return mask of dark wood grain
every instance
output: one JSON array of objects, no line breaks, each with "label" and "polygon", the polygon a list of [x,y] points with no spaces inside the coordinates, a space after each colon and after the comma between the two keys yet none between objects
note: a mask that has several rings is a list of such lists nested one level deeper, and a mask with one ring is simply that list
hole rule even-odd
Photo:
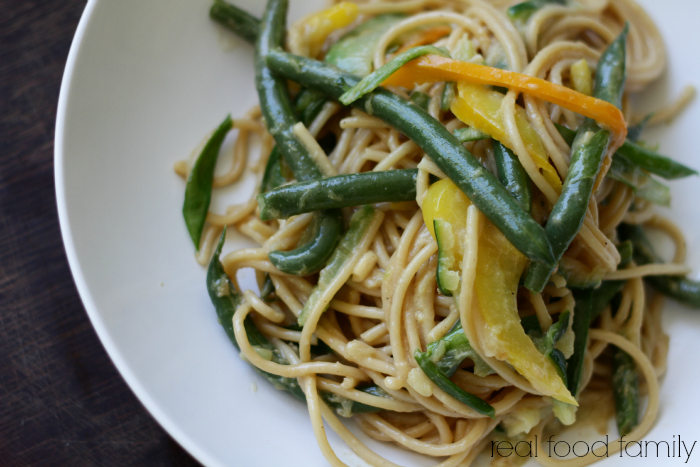
[{"label": "dark wood grain", "polygon": [[93,331],[75,288],[67,263],[58,227],[53,174],[53,143],[56,108],[61,78],[72,38],[86,0],[0,0],[0,182],[0,466],[124,466],[128,465],[193,466],[198,464],[162,430],[136,399],[115,369]]}]

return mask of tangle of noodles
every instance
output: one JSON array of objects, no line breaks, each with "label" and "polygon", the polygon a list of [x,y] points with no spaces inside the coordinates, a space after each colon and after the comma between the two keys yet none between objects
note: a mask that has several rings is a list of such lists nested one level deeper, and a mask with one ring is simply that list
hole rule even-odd
[{"label": "tangle of noodles", "polygon": [[[312,427],[324,456],[334,466],[344,465],[329,446],[323,424],[334,430],[358,456],[373,465],[395,465],[370,450],[344,426],[318,395],[321,390],[386,410],[354,416],[358,426],[369,436],[438,459],[440,467],[468,465],[490,441],[498,423],[535,408],[537,415],[529,427],[530,435],[560,428],[552,415],[552,399],[541,395],[510,365],[486,355],[481,345],[485,324],[473,299],[478,242],[486,219],[473,205],[468,209],[461,291],[455,298],[442,296],[436,287],[437,245],[423,221],[421,207],[432,177],[446,177],[419,147],[385,123],[365,113],[328,102],[308,128],[312,137],[333,132],[338,142],[328,157],[330,172],[347,173],[406,168],[419,169],[416,202],[375,206],[384,215],[355,259],[354,269],[325,310],[318,310],[301,332],[291,329],[318,276],[296,277],[279,272],[267,258],[270,251],[294,248],[313,218],[308,213],[285,220],[261,221],[255,198],[229,207],[224,214],[209,212],[197,260],[205,266],[224,227],[231,226],[260,246],[236,251],[221,258],[226,272],[235,284],[238,269],[255,268],[260,283],[267,272],[280,300],[269,305],[248,290],[232,321],[245,360],[267,372],[297,379],[306,396]],[[516,27],[505,14],[512,0],[358,0],[361,19],[388,12],[402,11],[410,15],[385,31],[373,53],[375,70],[391,57],[388,47],[402,35],[424,25],[451,25],[451,33],[433,44],[452,51],[463,36],[470,39],[477,53],[490,64],[503,60],[509,69],[568,86],[571,65],[584,59],[593,70],[602,51],[629,22],[627,92],[640,91],[663,73],[666,59],[662,39],[648,15],[631,0],[581,0],[569,6],[551,4],[538,10],[525,24]],[[643,287],[643,275],[686,274],[684,237],[672,223],[656,215],[651,204],[635,197],[632,189],[607,177],[591,198],[584,225],[564,257],[583,272],[599,269],[610,279],[626,280],[619,301],[612,302],[592,325],[582,378],[583,395],[610,393],[611,344],[624,350],[636,362],[648,400],[644,415],[627,440],[639,440],[652,428],[659,406],[659,379],[665,371],[669,340],[660,327],[663,298]],[[530,96],[509,92],[502,105],[504,124],[513,150],[533,182],[534,218],[545,219],[558,195],[538,171],[515,124],[515,104],[520,102],[562,181],[567,175],[570,149],[557,131],[554,122],[576,129],[583,117]],[[457,401],[426,379],[411,380],[417,365],[412,352],[443,336],[458,319],[475,350],[496,373],[481,378],[472,372],[469,358],[451,379],[459,387],[488,401],[495,409],[495,419],[480,414]],[[239,134],[234,144],[230,171],[214,178],[214,188],[232,185],[248,169],[260,178],[274,143],[266,129],[258,106],[233,123]],[[618,270],[616,227],[622,222],[646,225],[666,233],[677,246],[673,264],[636,266]],[[555,275],[541,295],[519,290],[518,303],[520,316],[535,315],[544,327],[552,323],[551,316],[573,308],[575,300],[563,277]],[[421,85],[412,90],[390,89],[405,97],[418,90],[430,96],[428,112],[450,131],[464,126],[451,112],[439,108],[444,83]],[[281,366],[261,357],[249,342],[242,322],[248,315],[290,364]],[[294,54],[309,54],[303,19],[288,30],[287,49]],[[490,140],[465,143],[468,150],[493,172],[493,152]],[[560,460],[539,457],[543,465],[574,467],[595,462],[594,453],[582,458]],[[381,398],[355,390],[358,383],[372,381],[391,397]],[[333,352],[312,359],[307,349],[322,340]],[[248,162],[252,138],[261,141],[261,156],[253,165]],[[176,163],[175,171],[186,179],[193,160]],[[638,121],[625,94],[623,108],[627,122]],[[665,122],[684,105],[680,101],[656,119]],[[327,39],[326,47],[340,36],[340,32]],[[354,209],[345,208],[346,220]],[[416,388],[421,381],[431,388]]]}]

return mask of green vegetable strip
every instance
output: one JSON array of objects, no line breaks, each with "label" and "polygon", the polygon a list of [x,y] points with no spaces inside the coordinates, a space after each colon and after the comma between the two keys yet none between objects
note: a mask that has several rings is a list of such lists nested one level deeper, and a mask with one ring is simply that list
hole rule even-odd
[{"label": "green vegetable strip", "polygon": [[639,422],[639,377],[634,359],[624,350],[613,347],[613,353],[612,378],[613,394],[615,401],[615,419],[620,436],[628,435],[635,428]]},{"label": "green vegetable strip", "polygon": [[340,288],[346,281],[339,282],[335,281],[339,274],[345,274],[349,277],[353,270],[348,267],[353,258],[357,259],[364,249],[368,248],[369,244],[364,240],[371,227],[376,225],[377,216],[383,215],[371,206],[365,206],[354,213],[350,221],[350,226],[333,253],[326,266],[320,271],[318,281],[305,304],[298,318],[299,325],[304,326],[311,310],[322,303],[325,309],[330,301],[338,290],[330,288],[335,283]]},{"label": "green vegetable strip", "polygon": [[[687,305],[694,308],[700,308],[700,282],[683,277],[675,276],[647,276],[644,280],[658,291]],[[651,246],[641,226],[636,225],[622,224],[618,229],[618,233],[622,239],[627,239],[631,241],[634,248],[633,258],[638,265],[642,265],[660,262],[658,257]]]},{"label": "green vegetable strip", "polygon": [[526,212],[531,212],[532,208],[532,198],[530,184],[530,180],[518,159],[511,150],[498,141],[493,140],[493,147],[498,179],[520,204]]},{"label": "green vegetable strip", "polygon": [[364,78],[349,90],[339,97],[339,101],[345,105],[349,105],[377,88],[389,77],[399,69],[412,60],[428,54],[433,54],[443,56],[448,56],[444,51],[434,46],[426,45],[412,48],[402,53],[387,63]]},{"label": "green vegetable strip", "polygon": [[[379,88],[351,105],[381,119],[411,138],[438,166],[504,234],[512,244],[532,260],[552,264],[554,260],[551,248],[542,228],[518,203],[488,170],[483,167],[445,127],[415,105],[383,89]],[[349,88],[358,83],[359,79],[315,60],[297,56],[277,50],[268,54],[266,63],[278,74],[337,99]]]},{"label": "green vegetable strip", "polygon": [[[210,299],[215,308],[219,322],[236,349],[240,351],[233,329],[232,318],[237,308],[243,301],[242,296],[236,289],[225,272],[220,260],[221,251],[225,240],[226,230],[224,230],[207,271],[207,288]],[[253,347],[263,349],[272,355],[272,360],[280,364],[287,364],[286,360],[257,328],[251,318],[247,317],[244,324],[248,340]],[[296,378],[287,378],[265,372],[256,368],[257,371],[277,388],[288,392],[301,400],[305,400],[305,396],[298,383]]]},{"label": "green vegetable strip", "polygon": [[532,14],[543,7],[552,4],[563,5],[567,4],[565,0],[529,0],[515,5],[509,8],[507,13],[510,19],[516,21],[527,21]]},{"label": "green vegetable strip", "polygon": [[616,422],[620,436],[628,435],[638,424],[640,391],[639,388],[639,378],[634,360],[629,354],[618,348],[613,347],[612,382],[616,413]]},{"label": "green vegetable strip", "polygon": [[227,133],[231,130],[233,122],[229,114],[212,135],[199,155],[189,175],[186,186],[184,202],[182,212],[188,231],[197,251],[199,251],[199,246],[211,199],[214,174],[219,152]]},{"label": "green vegetable strip", "polygon": [[470,344],[464,332],[460,321],[457,321],[450,331],[440,339],[427,345],[427,352],[421,353],[426,355],[436,366],[441,373],[449,378],[455,373],[465,359],[468,358],[474,362],[474,373],[478,376],[485,376],[494,372],[476,352]]},{"label": "green vegetable strip", "polygon": [[250,43],[255,43],[257,37],[260,24],[260,20],[251,15],[245,11],[235,6],[221,0],[215,0],[210,9],[210,17],[235,33]]},{"label": "green vegetable strip", "polygon": [[462,143],[482,140],[491,138],[489,135],[474,128],[470,127],[466,128],[455,129],[453,132],[454,136]]},{"label": "green vegetable strip", "polygon": [[[698,174],[696,171],[667,157],[642,147],[627,139],[614,155],[613,162],[614,164],[616,159],[623,158],[636,166],[649,172],[667,179],[675,179]],[[561,125],[555,124],[558,131],[565,141],[571,146],[575,138],[576,132]]]},{"label": "green vegetable strip", "polygon": [[[670,205],[670,189],[665,185],[659,182],[638,166],[633,163],[618,150],[613,156],[612,163],[608,172],[607,177],[625,184],[634,190],[636,196],[659,205],[666,206]],[[576,136],[576,132],[558,124],[555,124],[559,133],[570,146]],[[657,154],[648,152],[647,165],[654,165],[657,160],[665,157]],[[626,140],[623,146],[636,146]],[[676,168],[681,165],[674,162]]]},{"label": "green vegetable strip", "polygon": [[456,82],[446,82],[441,98],[441,103],[440,107],[442,111],[446,111],[450,110],[450,108],[456,97]]},{"label": "green vegetable strip", "polygon": [[428,378],[442,390],[455,399],[482,414],[493,418],[495,415],[495,408],[482,399],[461,389],[438,370],[437,366],[430,359],[427,355],[417,350],[414,354],[417,363]]},{"label": "green vegetable strip", "polygon": [[[292,128],[298,121],[293,112],[285,81],[275,77],[265,64],[265,57],[274,48],[281,47],[285,36],[285,25],[288,0],[269,0],[262,20],[256,45],[255,63],[256,75],[256,84],[262,112],[269,131],[297,180],[304,181],[322,178],[322,172],[304,146],[296,137]],[[307,243],[290,252],[275,251],[269,254],[269,259],[278,269],[289,274],[306,275],[318,271],[325,263],[332,253],[339,239],[342,221],[340,211],[318,213],[314,225],[315,236]]]},{"label": "green vegetable strip", "polygon": [[404,169],[391,171],[344,174],[319,180],[286,185],[261,195],[257,197],[261,212],[261,220],[278,219],[283,219],[303,213],[322,210],[386,202],[398,202],[415,200],[416,190],[417,169]]},{"label": "green vegetable strip", "polygon": [[[578,130],[572,146],[572,155],[568,173],[559,198],[554,206],[546,225],[546,235],[552,246],[556,260],[553,265],[531,264],[526,274],[524,282],[526,287],[536,293],[541,293],[562,256],[582,226],[590,197],[610,141],[610,132],[601,129],[594,120],[587,118]],[[622,33],[606,48],[599,61],[595,78],[594,97],[607,101],[619,107],[621,102],[625,79],[626,48],[627,25]]]},{"label": "green vegetable strip", "polygon": [[642,147],[628,140],[618,149],[617,153],[624,156],[637,166],[643,169],[667,179],[674,179],[686,177],[692,175],[698,175],[698,172],[665,156],[659,154]]},{"label": "green vegetable strip", "polygon": [[[207,288],[210,299],[215,308],[219,322],[236,349],[240,350],[233,328],[232,319],[236,310],[243,302],[243,297],[236,289],[225,272],[221,263],[220,257],[226,234],[225,228],[207,271]],[[269,354],[273,362],[284,365],[289,363],[284,357],[257,328],[249,315],[244,322],[247,338],[252,346]],[[348,416],[354,413],[378,412],[382,409],[340,397],[330,392],[323,391],[319,394],[329,406],[341,415]],[[305,402],[305,395],[300,387],[296,378],[290,378],[272,374],[255,368],[257,372],[269,381],[277,389],[288,392],[299,399]],[[374,396],[389,397],[375,384],[356,389]]]},{"label": "green vegetable strip", "polygon": [[273,251],[268,254],[268,258],[276,268],[283,272],[294,275],[303,276],[312,274],[322,269],[328,262],[340,239],[342,232],[342,214],[338,209],[317,213],[311,227],[312,231],[311,239],[306,243],[291,251]]}]

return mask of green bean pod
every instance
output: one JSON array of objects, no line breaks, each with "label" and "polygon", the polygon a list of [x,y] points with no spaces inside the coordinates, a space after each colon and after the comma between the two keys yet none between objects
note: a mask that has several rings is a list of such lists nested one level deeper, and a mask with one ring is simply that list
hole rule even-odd
[{"label": "green bean pod", "polygon": [[[647,276],[644,280],[659,292],[691,307],[696,308],[700,308],[700,282],[689,279],[685,277],[675,276]],[[634,252],[633,256],[636,263],[640,265],[650,264],[660,262],[658,257],[654,251],[645,234],[642,227],[638,225],[623,224],[618,228],[618,232],[621,238],[630,240],[634,248]]]},{"label": "green bean pod", "polygon": [[308,212],[386,202],[398,202],[415,200],[416,190],[417,169],[405,169],[386,171],[343,174],[323,179],[286,185],[257,196],[262,220],[281,219]]},{"label": "green bean pod", "polygon": [[[351,105],[388,123],[402,133],[410,136],[413,141],[427,153],[438,166],[504,234],[512,244],[532,260],[549,264],[554,264],[552,251],[543,229],[518,203],[488,170],[483,167],[446,128],[417,106],[386,90],[380,88],[356,101]],[[337,99],[349,89],[359,82],[359,78],[342,72],[335,68],[317,61],[277,50],[268,53],[266,62],[275,73],[322,92],[330,97]]]},{"label": "green bean pod", "polygon": [[[698,172],[665,156],[645,148],[637,144],[628,138],[617,151],[613,158],[613,164],[618,159],[624,158],[625,160],[639,168],[651,173],[667,179],[675,179],[698,174]],[[572,145],[576,135],[576,131],[555,123],[556,128],[567,144]]]},{"label": "green bean pod", "polygon": [[[226,229],[224,229],[207,271],[206,281],[208,294],[217,314],[218,320],[230,340],[237,350],[241,350],[233,329],[232,319],[236,310],[244,301],[243,297],[236,289],[225,272],[221,263],[220,257],[226,234]],[[251,345],[276,363],[287,366],[288,361],[269,341],[258,329],[249,315],[244,321],[244,325],[247,337]],[[327,391],[321,391],[320,396],[330,407],[342,416],[349,416],[353,414],[382,411],[379,408],[342,397]],[[303,401],[307,399],[296,378],[284,377],[266,372],[256,368],[257,372],[270,382],[275,388],[289,393]],[[373,396],[382,397],[390,397],[380,388],[372,384],[357,389]]]},{"label": "green bean pod", "polygon": [[493,140],[493,148],[498,178],[503,185],[521,205],[526,212],[531,212],[532,208],[532,198],[530,184],[530,180],[518,159],[511,150],[498,141]]},{"label": "green bean pod", "polygon": [[[271,50],[282,46],[286,30],[285,25],[288,0],[269,0],[261,24],[256,44],[255,64],[256,76],[256,84],[262,112],[267,124],[268,130],[275,140],[278,149],[284,157],[297,180],[304,181],[322,178],[322,172],[304,146],[296,137],[292,128],[297,122],[284,80],[275,77],[265,63],[265,59]],[[278,269],[289,274],[306,275],[320,270],[331,255],[339,239],[342,226],[342,219],[338,211],[317,213],[313,230],[315,235],[308,243],[288,252],[278,251],[269,254],[269,259]],[[334,238],[320,237],[333,234]]]},{"label": "green bean pod", "polygon": [[[572,146],[572,154],[568,173],[559,198],[555,204],[546,225],[545,231],[553,249],[556,260],[553,265],[531,264],[525,276],[524,285],[534,293],[541,293],[564,253],[579,231],[584,221],[587,208],[593,189],[610,141],[610,133],[600,128],[594,120],[587,118],[578,130]],[[599,61],[595,79],[594,96],[620,107],[626,72],[626,39],[628,29],[627,25],[622,33],[606,48]]]},{"label": "green bean pod", "polygon": [[211,201],[214,173],[219,153],[223,142],[227,134],[232,128],[233,122],[229,114],[208,140],[198,157],[190,172],[186,185],[183,207],[182,211],[184,220],[191,238],[197,251],[199,251],[201,237]]},{"label": "green bean pod", "polygon": [[620,437],[627,435],[637,426],[639,417],[639,401],[640,397],[639,378],[635,362],[631,356],[617,347],[613,347],[612,370],[612,384],[616,413],[616,423]]},{"label": "green bean pod", "polygon": [[446,335],[434,342],[428,344],[426,352],[423,352],[430,360],[434,362],[440,372],[448,378],[454,374],[466,358],[471,359],[474,364],[474,368],[473,372],[478,376],[484,376],[495,373],[493,371],[472,347],[467,338],[461,325],[459,319]]},{"label": "green bean pod", "polygon": [[414,354],[417,363],[428,378],[438,387],[452,397],[483,415],[486,415],[492,418],[495,416],[495,408],[479,397],[465,391],[459,387],[444,375],[440,371],[430,358],[425,354],[417,350]]},{"label": "green bean pod", "polygon": [[255,43],[258,33],[260,25],[260,20],[234,5],[228,3],[221,0],[214,0],[209,12],[211,18],[238,35],[245,40],[251,43]]}]

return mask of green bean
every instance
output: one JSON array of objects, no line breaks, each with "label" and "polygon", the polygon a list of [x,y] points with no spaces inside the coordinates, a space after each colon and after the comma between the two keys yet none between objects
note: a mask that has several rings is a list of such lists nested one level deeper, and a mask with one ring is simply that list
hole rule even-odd
[{"label": "green bean", "polygon": [[561,5],[566,5],[566,0],[528,0],[514,5],[508,9],[508,15],[511,20],[524,22],[528,20],[530,16],[543,7],[550,4]]},{"label": "green bean", "polygon": [[449,56],[442,49],[429,45],[425,45],[412,48],[400,54],[378,69],[368,75],[346,92],[338,98],[343,105],[349,105],[377,88],[388,78],[399,69],[412,60],[428,54],[433,54],[443,56]]},{"label": "green bean", "polygon": [[438,370],[437,366],[433,362],[428,356],[416,349],[414,356],[417,363],[428,378],[442,390],[455,399],[482,414],[494,418],[495,414],[495,409],[488,403],[479,397],[465,391],[459,387]]},{"label": "green bean", "polygon": [[262,220],[281,219],[308,212],[386,202],[398,202],[415,200],[416,190],[417,169],[403,169],[399,170],[345,174],[318,180],[285,185],[257,197]]},{"label": "green bean", "polygon": [[612,384],[616,413],[616,422],[620,436],[628,435],[638,424],[640,391],[639,384],[639,378],[634,359],[628,354],[621,349],[613,346],[612,371]]},{"label": "green bean", "polygon": [[434,342],[428,344],[426,352],[422,353],[434,363],[439,371],[448,378],[452,376],[457,370],[465,359],[470,358],[474,364],[474,373],[478,376],[486,376],[493,373],[493,371],[471,346],[466,336],[459,319],[446,335]]},{"label": "green bean", "polygon": [[653,116],[654,114],[653,112],[646,115],[640,122],[633,126],[628,127],[627,140],[636,143],[640,138],[642,133]]},{"label": "green bean", "polygon": [[[646,276],[645,281],[655,289],[663,294],[673,298],[682,303],[694,308],[700,308],[700,282],[689,279],[685,277],[675,276]],[[637,225],[623,224],[618,228],[618,232],[621,238],[630,240],[634,247],[634,260],[639,265],[651,264],[661,262],[654,251],[646,236],[642,227]]]},{"label": "green bean", "polygon": [[235,33],[250,43],[255,43],[260,25],[260,20],[251,15],[245,11],[235,6],[221,0],[215,0],[210,9],[210,17]]},{"label": "green bean", "polygon": [[462,143],[467,142],[477,141],[491,138],[489,135],[476,129],[472,127],[468,127],[466,128],[460,128],[453,131],[454,136]]},{"label": "green bean", "polygon": [[[411,138],[438,166],[504,234],[512,244],[532,260],[553,264],[553,256],[542,227],[529,215],[488,170],[483,167],[445,127],[415,105],[383,89],[379,88],[351,105],[381,119]],[[278,74],[337,99],[348,89],[359,82],[359,78],[342,72],[333,67],[314,60],[276,50],[268,54],[266,63]]]},{"label": "green bean", "polygon": [[[667,157],[640,146],[628,138],[614,155],[613,160],[622,158],[639,168],[667,179],[675,179],[697,174],[698,172]],[[577,132],[555,123],[556,128],[565,141],[571,146]]]},{"label": "green bean", "polygon": [[660,176],[667,179],[676,179],[686,177],[692,175],[698,175],[697,171],[667,157],[645,148],[628,140],[618,149],[617,153],[625,157],[635,165],[649,172]]},{"label": "green bean", "polygon": [[[322,172],[305,147],[296,137],[292,128],[298,121],[294,114],[285,81],[274,76],[265,63],[265,58],[272,49],[282,46],[285,35],[285,25],[288,0],[269,0],[261,24],[256,45],[255,63],[256,75],[256,84],[262,112],[267,124],[268,130],[275,140],[278,149],[284,157],[297,180],[304,181],[322,178]],[[307,243],[290,252],[276,251],[267,255],[274,266],[284,272],[297,275],[306,275],[318,271],[329,258],[339,239],[342,220],[340,213],[336,211],[316,213],[313,230],[316,235]],[[332,238],[324,237],[328,235],[336,235]]]},{"label": "green bean", "polygon": [[530,184],[530,180],[518,159],[511,150],[498,141],[493,140],[493,148],[498,178],[503,185],[513,196],[520,204],[526,212],[531,212],[532,208],[532,198]]},{"label": "green bean", "polygon": [[[218,320],[235,348],[240,350],[233,328],[232,319],[236,310],[244,301],[243,297],[236,289],[225,272],[221,263],[220,257],[226,234],[225,228],[208,268],[206,281],[208,294],[217,314]],[[269,341],[258,329],[249,315],[244,321],[246,335],[250,343],[262,357],[286,366],[288,362],[278,349],[272,345]],[[346,417],[356,413],[376,412],[382,409],[342,397],[330,392],[320,391],[321,397],[331,408],[341,415]],[[272,374],[261,370],[255,367],[256,371],[271,383],[277,389],[288,392],[302,401],[307,400],[296,378],[290,378]],[[355,388],[368,394],[379,397],[390,397],[380,388],[373,384]]]},{"label": "green bean", "polygon": [[[226,234],[226,228],[221,237],[208,268],[206,281],[208,294],[217,314],[218,320],[236,349],[241,350],[234,333],[232,319],[236,310],[244,301],[243,297],[236,289],[225,272],[221,263],[220,257]],[[244,321],[247,338],[252,346],[261,349],[260,353],[269,357],[273,361],[280,364],[287,364],[286,360],[258,329],[249,315]],[[256,368],[257,371],[277,388],[290,393],[301,400],[305,400],[304,394],[300,387],[296,378],[289,378],[265,372]]]},{"label": "green bean", "polygon": [[339,242],[342,231],[342,214],[338,209],[317,213],[315,218],[312,222],[310,239],[296,249],[289,251],[273,251],[268,254],[268,258],[277,269],[288,274],[303,276],[309,275],[319,271],[325,266]]},{"label": "green bean", "polygon": [[[601,129],[594,120],[587,118],[578,130],[572,146],[572,155],[568,173],[560,196],[555,204],[545,227],[546,235],[552,246],[556,260],[554,265],[531,264],[526,274],[524,283],[527,288],[536,293],[541,292],[555,269],[557,263],[581,228],[593,189],[610,141],[610,132]],[[626,48],[627,25],[622,33],[611,43],[601,56],[599,61],[595,79],[594,96],[620,107],[625,78]]]},{"label": "green bean", "polygon": [[441,98],[441,102],[440,107],[442,111],[446,111],[450,110],[450,108],[456,97],[456,82],[446,82]]},{"label": "green bean", "polygon": [[229,114],[211,136],[202,150],[190,172],[187,182],[182,212],[188,231],[196,249],[198,251],[204,226],[211,201],[214,172],[220,149],[227,134],[232,128],[233,123]]},{"label": "green bean", "polygon": [[[667,206],[670,204],[670,192],[669,188],[652,177],[646,172],[632,162],[618,150],[614,155],[612,161],[607,177],[625,184],[633,189],[636,196],[656,204]],[[575,131],[555,123],[556,128],[567,144],[571,145],[576,135]],[[647,156],[648,161],[657,161],[665,157],[654,153],[648,153]],[[628,140],[622,145],[633,146]],[[673,167],[678,168],[679,164]]]}]

